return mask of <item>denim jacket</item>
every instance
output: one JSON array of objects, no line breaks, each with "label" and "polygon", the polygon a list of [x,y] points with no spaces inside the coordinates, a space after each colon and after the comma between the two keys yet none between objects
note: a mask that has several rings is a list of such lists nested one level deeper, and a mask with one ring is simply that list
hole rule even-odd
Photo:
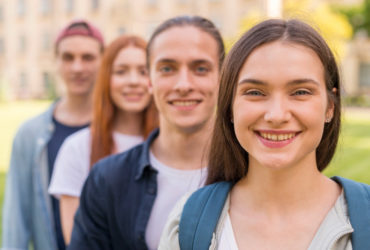
[{"label": "denim jacket", "polygon": [[118,249],[143,250],[147,249],[145,238],[145,231],[156,196],[157,190],[157,171],[150,165],[149,158],[149,149],[152,142],[159,134],[158,130],[155,130],[144,143],[137,146],[126,152],[110,156],[103,159],[96,164],[91,171],[85,183],[80,200],[80,206],[75,216],[74,225],[71,242],[68,248],[69,250]]},{"label": "denim jacket", "polygon": [[28,249],[31,242],[36,250],[50,250],[57,249],[54,226],[51,201],[47,191],[49,180],[49,176],[47,152],[47,144],[54,130],[52,119],[55,103],[48,110],[36,117],[31,119],[23,124],[19,129],[14,139],[9,170],[7,177],[5,196],[3,211],[2,239],[3,243],[3,250],[12,249]]}]

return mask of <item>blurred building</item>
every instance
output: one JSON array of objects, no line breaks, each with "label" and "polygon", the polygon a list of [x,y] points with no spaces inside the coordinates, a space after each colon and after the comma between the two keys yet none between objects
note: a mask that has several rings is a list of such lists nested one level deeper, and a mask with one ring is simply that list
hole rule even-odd
[{"label": "blurred building", "polygon": [[[212,20],[220,29],[225,38],[235,37],[239,30],[241,19],[247,15],[249,11],[256,10],[265,13],[271,12],[270,4],[280,5],[282,0],[0,0],[0,99],[6,92],[9,98],[39,98],[51,96],[56,92],[61,91],[61,85],[55,73],[54,52],[53,47],[55,37],[59,30],[71,20],[78,18],[87,18],[102,29],[107,42],[124,33],[133,33],[148,38],[155,27],[165,19],[182,14],[193,14],[205,16]],[[345,2],[358,2],[358,0],[341,0]],[[358,77],[361,84],[361,73]]]},{"label": "blurred building", "polygon": [[55,87],[60,88],[59,80],[56,76],[55,71],[53,47],[55,36],[61,28],[73,18],[87,18],[103,30],[107,43],[120,34],[133,33],[148,38],[155,27],[167,18],[182,14],[197,14],[210,18],[221,30],[225,37],[234,36],[238,30],[240,18],[246,14],[248,9],[253,8],[263,10],[266,1],[239,0],[100,0],[0,0],[0,91],[10,93],[10,98],[19,98],[44,97],[49,95],[55,91]]}]

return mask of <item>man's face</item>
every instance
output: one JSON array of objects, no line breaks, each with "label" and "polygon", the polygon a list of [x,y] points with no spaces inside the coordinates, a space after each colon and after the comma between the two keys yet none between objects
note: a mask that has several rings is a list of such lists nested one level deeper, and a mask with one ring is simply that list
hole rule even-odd
[{"label": "man's face", "polygon": [[217,43],[212,36],[196,27],[190,26],[183,26],[170,28],[157,36],[151,48],[150,63],[150,77],[153,94],[154,99],[160,114],[160,123],[161,127],[170,128],[188,133],[197,131],[213,121],[218,91],[218,78],[219,72]]},{"label": "man's face", "polygon": [[101,47],[98,41],[89,37],[76,35],[64,38],[59,44],[57,51],[57,67],[60,75],[66,86],[67,93],[73,95],[89,95],[92,91],[96,77],[100,62],[101,52]]}]

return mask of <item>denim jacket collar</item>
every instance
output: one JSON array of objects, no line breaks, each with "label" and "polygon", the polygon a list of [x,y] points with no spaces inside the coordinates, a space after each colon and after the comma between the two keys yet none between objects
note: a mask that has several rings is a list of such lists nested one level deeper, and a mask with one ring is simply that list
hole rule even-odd
[{"label": "denim jacket collar", "polygon": [[138,162],[139,162],[136,175],[135,176],[135,180],[139,180],[143,176],[145,169],[150,168],[152,168],[150,164],[150,159],[149,161],[150,155],[150,147],[153,141],[158,137],[159,133],[159,129],[155,129],[149,136],[146,141],[142,144],[143,149],[142,153],[139,158]]}]

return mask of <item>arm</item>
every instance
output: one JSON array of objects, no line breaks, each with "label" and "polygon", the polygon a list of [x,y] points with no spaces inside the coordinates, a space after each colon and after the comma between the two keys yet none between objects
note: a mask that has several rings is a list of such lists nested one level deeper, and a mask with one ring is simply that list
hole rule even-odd
[{"label": "arm", "polygon": [[[85,183],[83,189],[80,199],[80,205],[75,216],[71,240],[68,250],[97,249],[106,249],[108,250],[113,248],[110,236],[110,231],[108,223],[108,215],[109,211],[107,209],[109,206],[108,202],[106,198],[108,196],[107,185],[101,172],[104,171],[104,166],[97,164],[90,173],[90,174]],[[102,170],[100,172],[95,170]]]},{"label": "arm", "polygon": [[23,129],[20,129],[16,135],[13,144],[9,170],[7,177],[4,203],[3,210],[3,229],[2,236],[4,249],[28,249],[31,235],[31,220],[32,190],[32,154],[33,152],[31,143],[32,139]]},{"label": "arm", "polygon": [[74,216],[78,208],[79,204],[79,199],[80,198],[67,195],[62,195],[60,199],[60,205],[61,221],[64,239],[67,246],[70,243],[73,225],[73,222]]}]

